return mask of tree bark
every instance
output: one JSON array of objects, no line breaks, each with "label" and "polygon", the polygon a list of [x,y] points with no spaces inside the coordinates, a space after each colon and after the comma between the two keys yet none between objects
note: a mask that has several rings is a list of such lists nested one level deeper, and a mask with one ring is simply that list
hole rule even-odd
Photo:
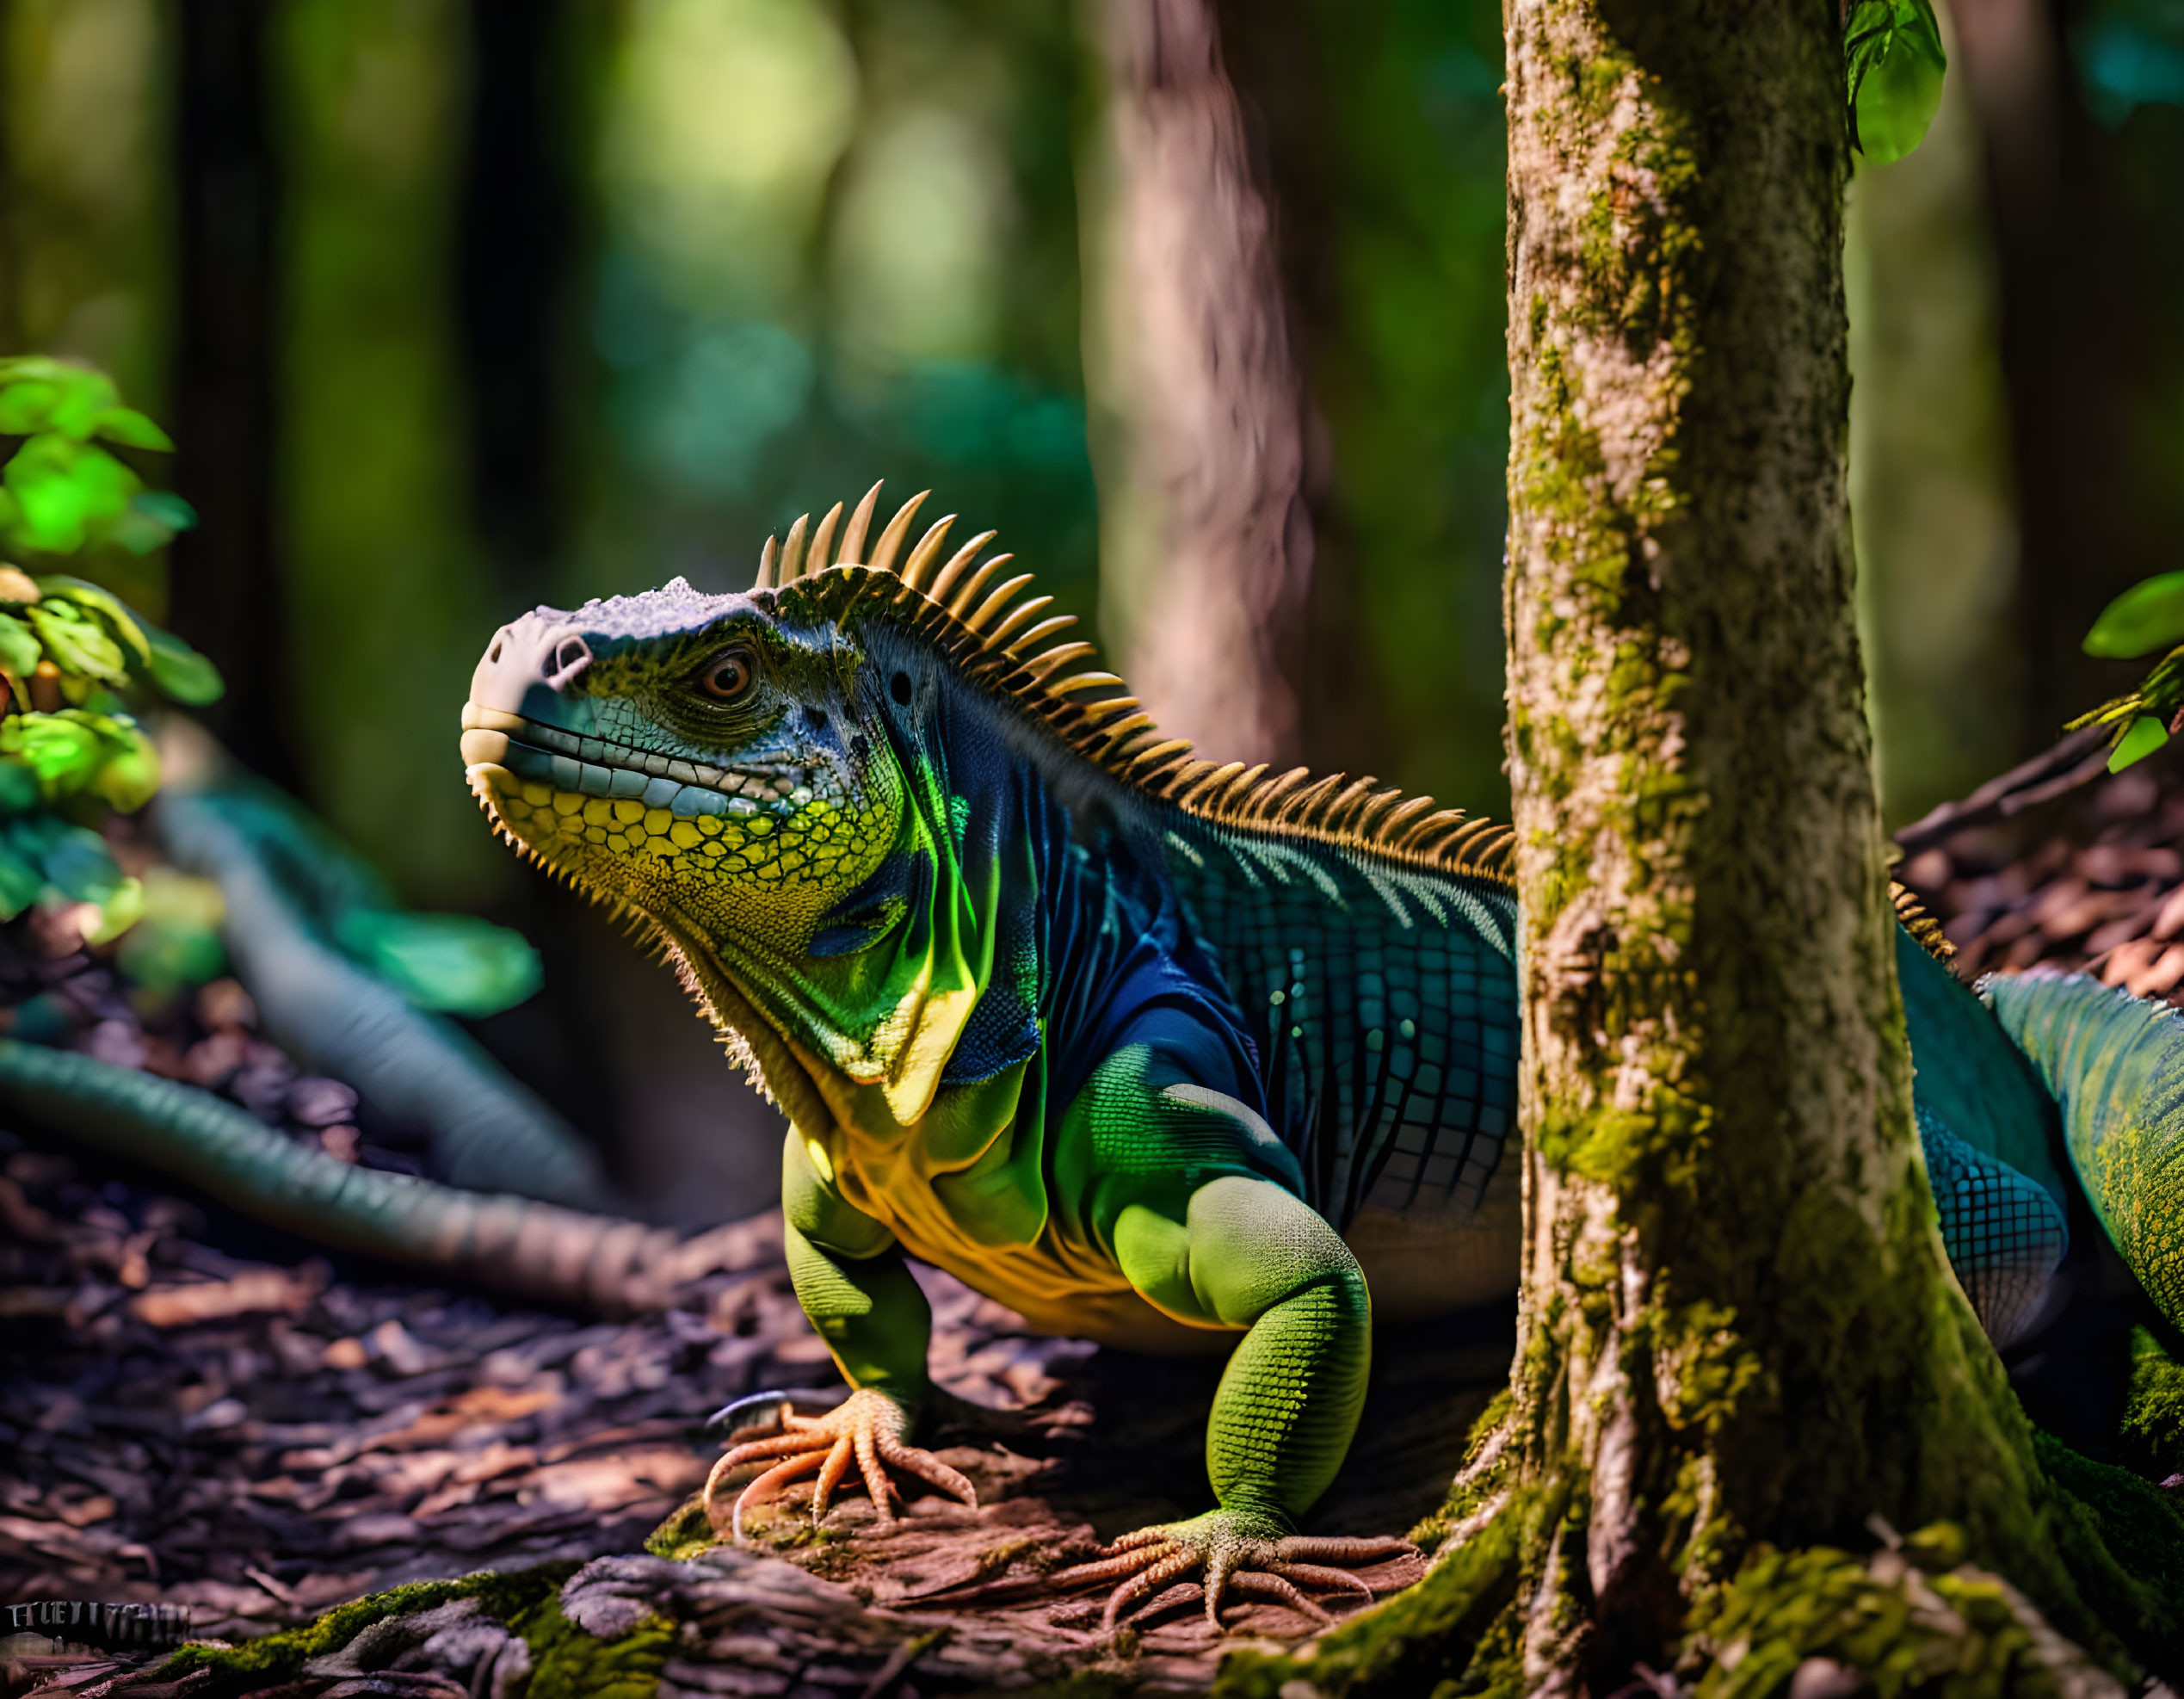
[{"label": "tree bark", "polygon": [[1837,8],[1817,0],[1646,9],[1616,0],[1512,0],[1507,8],[1512,425],[1508,621],[1510,769],[1524,916],[1526,1245],[1512,1440],[1534,1513],[1522,1589],[1527,1684],[1609,1690],[1639,1660],[1663,1666],[1694,1592],[1731,1575],[1753,1541],[1864,1542],[1870,1514],[1909,1528],[1947,1515],[2035,1591],[2054,1572],[2025,1533],[2039,1483],[2021,1416],[1946,1266],[1917,1158],[1853,608],[1843,466],[1848,387],[1841,253],[1847,151]]},{"label": "tree bark", "polygon": [[1300,738],[1296,671],[1314,549],[1306,488],[1310,402],[1285,303],[1273,207],[1223,64],[1211,0],[1089,0],[1087,18],[1108,71],[1107,108],[1085,199],[1085,368],[1101,500],[1102,622],[1124,670],[1164,733],[1194,738],[1210,758],[1285,762],[1295,758]]}]

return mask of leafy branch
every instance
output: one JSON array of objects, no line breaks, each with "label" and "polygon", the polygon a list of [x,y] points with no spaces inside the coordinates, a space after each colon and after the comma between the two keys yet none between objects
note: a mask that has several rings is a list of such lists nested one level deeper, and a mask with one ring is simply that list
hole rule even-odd
[{"label": "leafy branch", "polygon": [[[223,682],[207,658],[139,615],[107,589],[64,571],[36,575],[0,559],[0,919],[12,918],[41,899],[92,906],[85,935],[95,943],[119,936],[143,912],[143,889],[119,869],[96,826],[107,812],[133,812],[150,800],[160,785],[159,757],[136,716],[139,707],[161,701],[201,707],[220,696]],[[0,471],[0,550],[28,558],[70,556],[109,544],[141,555],[163,546],[195,518],[181,497],[147,488],[137,473],[102,444],[145,453],[171,450],[167,435],[146,416],[123,405],[112,380],[96,371],[46,357],[0,358],[0,438],[20,438]]]},{"label": "leafy branch", "polygon": [[148,490],[136,473],[100,443],[151,452],[171,452],[173,445],[163,429],[144,414],[122,405],[113,380],[96,370],[41,356],[0,357],[0,436],[25,438],[0,475],[0,547],[16,552],[71,554],[99,543],[113,543],[141,556],[166,545],[176,532],[193,526],[196,516],[185,501],[170,492]]},{"label": "leafy branch", "polygon": [[2102,612],[2082,644],[2085,653],[2105,658],[2138,658],[2164,647],[2169,649],[2134,691],[2111,700],[2069,723],[2068,730],[2102,725],[2112,728],[2109,771],[2117,772],[2160,749],[2184,726],[2184,571],[2150,577],[2117,596]]},{"label": "leafy branch", "polygon": [[[161,785],[159,756],[136,718],[140,707],[162,701],[197,707],[219,699],[224,685],[212,663],[96,584],[59,570],[36,576],[0,558],[0,921],[13,919],[34,903],[85,905],[83,936],[96,945],[128,933],[121,964],[138,983],[162,989],[208,977],[219,965],[218,888],[173,874],[147,888],[121,873],[96,826],[108,812],[134,812]],[[0,438],[22,438],[0,473],[0,553],[64,558],[114,544],[140,555],[164,545],[196,519],[182,497],[151,488],[108,448],[161,454],[173,446],[156,423],[122,404],[113,381],[99,372],[46,357],[0,358]],[[225,798],[220,808],[268,868],[277,865],[302,911],[331,946],[421,1009],[484,1016],[524,1000],[540,984],[539,959],[520,935],[471,916],[407,913],[381,882],[298,806],[272,794]]]}]

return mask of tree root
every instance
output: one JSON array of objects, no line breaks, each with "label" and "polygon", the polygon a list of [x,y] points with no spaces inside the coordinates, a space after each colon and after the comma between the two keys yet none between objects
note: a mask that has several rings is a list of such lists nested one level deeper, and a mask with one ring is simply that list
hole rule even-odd
[{"label": "tree root", "polygon": [[[1758,1699],[1794,1692],[1891,1695],[1913,1690],[1940,1699],[2027,1691],[2083,1699],[2120,1699],[2141,1665],[2173,1685],[2184,1668],[2184,1520],[2165,1492],[2137,1474],[2087,1459],[2043,1433],[2035,1448],[2051,1492],[2052,1539],[2078,1590],[2077,1620],[2061,1628],[2004,1577],[1967,1560],[1965,1533],[1943,1522],[1903,1538],[1876,1521],[1881,1548],[1865,1556],[1824,1545],[1789,1551],[1756,1545],[1731,1581],[1696,1592],[1670,1668],[1624,1671],[1635,1691],[1713,1699]],[[1574,1577],[1564,1561],[1571,1491],[1516,1483],[1510,1410],[1500,1401],[1482,1416],[1447,1504],[1413,1534],[1437,1556],[1418,1585],[1286,1655],[1239,1651],[1225,1664],[1216,1692],[1225,1699],[1274,1699],[1304,1682],[1319,1699],[1531,1692],[1542,1672],[1527,1660],[1527,1641],[1559,1643],[1586,1628],[1582,1557]]]}]

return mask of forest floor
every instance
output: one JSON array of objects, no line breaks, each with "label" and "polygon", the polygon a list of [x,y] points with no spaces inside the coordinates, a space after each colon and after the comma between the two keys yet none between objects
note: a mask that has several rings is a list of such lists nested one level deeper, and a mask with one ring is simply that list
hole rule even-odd
[{"label": "forest floor", "polygon": [[2184,1008],[2184,753],[2167,749],[2115,775],[2105,772],[2106,745],[2081,733],[2042,758],[1903,829],[1897,836],[1904,855],[1894,874],[1940,922],[1956,950],[1955,971],[1969,983],[1987,973],[2034,968],[2090,974],[2110,985]]},{"label": "forest floor", "polygon": [[[840,1395],[831,1363],[793,1299],[774,1214],[710,1235],[712,1271],[654,1313],[608,1322],[548,1313],[334,1263],[221,1212],[9,1140],[0,1195],[0,1601],[68,1599],[186,1606],[194,1634],[234,1643],[305,1622],[330,1606],[416,1580],[583,1564],[562,1594],[611,1626],[632,1597],[676,1619],[661,1692],[787,1693],[815,1659],[831,1660],[855,1694],[893,1660],[894,1690],[947,1693],[1104,1667],[1151,1691],[1200,1690],[1238,1638],[1297,1640],[1316,1625],[1273,1603],[1238,1603],[1218,1640],[1193,1609],[1102,1634],[1095,1596],[1058,1598],[1038,1577],[1128,1529],[1205,1507],[1201,1429],[1219,1363],[1143,1359],[1033,1335],[1009,1312],[929,1271],[935,1381],[965,1403],[932,1440],[979,1488],[978,1511],[928,1496],[887,1529],[861,1495],[841,1498],[821,1530],[809,1529],[801,1487],[756,1520],[759,1544],[678,1563],[632,1554],[701,1483],[720,1443],[702,1430],[713,1408],[756,1388],[813,1387],[815,1406]],[[1484,1404],[1506,1381],[1508,1315],[1410,1340],[1384,1338],[1366,1429],[1311,1532],[1400,1532],[1439,1504],[1469,1424],[1447,1414],[1452,1382]],[[503,1691],[489,1673],[505,1642],[468,1629],[381,1645],[386,1668],[336,1653],[243,1690],[303,1696]],[[197,1690],[156,1680],[156,1657],[83,1651],[17,1659],[15,1690],[91,1695]],[[1384,1591],[1416,1577],[1415,1560],[1365,1572]]]}]

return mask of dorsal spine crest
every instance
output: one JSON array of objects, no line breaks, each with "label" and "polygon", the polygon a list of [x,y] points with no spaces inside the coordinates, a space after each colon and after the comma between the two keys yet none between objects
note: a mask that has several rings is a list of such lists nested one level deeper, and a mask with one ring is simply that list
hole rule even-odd
[{"label": "dorsal spine crest", "polygon": [[1933,958],[1953,969],[1956,951],[1940,924],[1927,911],[1914,892],[1891,880],[1890,892],[1894,909],[1906,932]]},{"label": "dorsal spine crest", "polygon": [[[877,617],[933,643],[969,683],[1017,707],[1107,775],[1145,798],[1207,823],[1241,831],[1304,837],[1426,871],[1512,885],[1507,862],[1512,830],[1378,784],[1376,778],[1336,774],[1316,779],[1302,767],[1268,778],[1266,766],[1192,760],[1187,739],[1163,739],[1134,696],[1083,695],[1124,689],[1117,675],[1078,664],[1094,659],[1095,646],[1079,639],[1048,643],[1077,623],[1073,615],[1039,618],[1053,602],[1046,595],[1018,600],[1034,576],[1021,572],[988,591],[986,586],[1013,557],[1006,553],[972,564],[996,533],[982,532],[936,566],[955,515],[935,521],[897,570],[912,521],[930,491],[917,492],[887,521],[866,561],[860,560],[881,485],[875,484],[852,511],[837,557],[833,539],[844,507],[837,502],[814,529],[806,514],[791,526],[784,546],[768,537],[752,593],[761,605],[840,622],[854,614]],[[1930,918],[1905,917],[1914,936],[1939,955],[1950,948]]]}]

